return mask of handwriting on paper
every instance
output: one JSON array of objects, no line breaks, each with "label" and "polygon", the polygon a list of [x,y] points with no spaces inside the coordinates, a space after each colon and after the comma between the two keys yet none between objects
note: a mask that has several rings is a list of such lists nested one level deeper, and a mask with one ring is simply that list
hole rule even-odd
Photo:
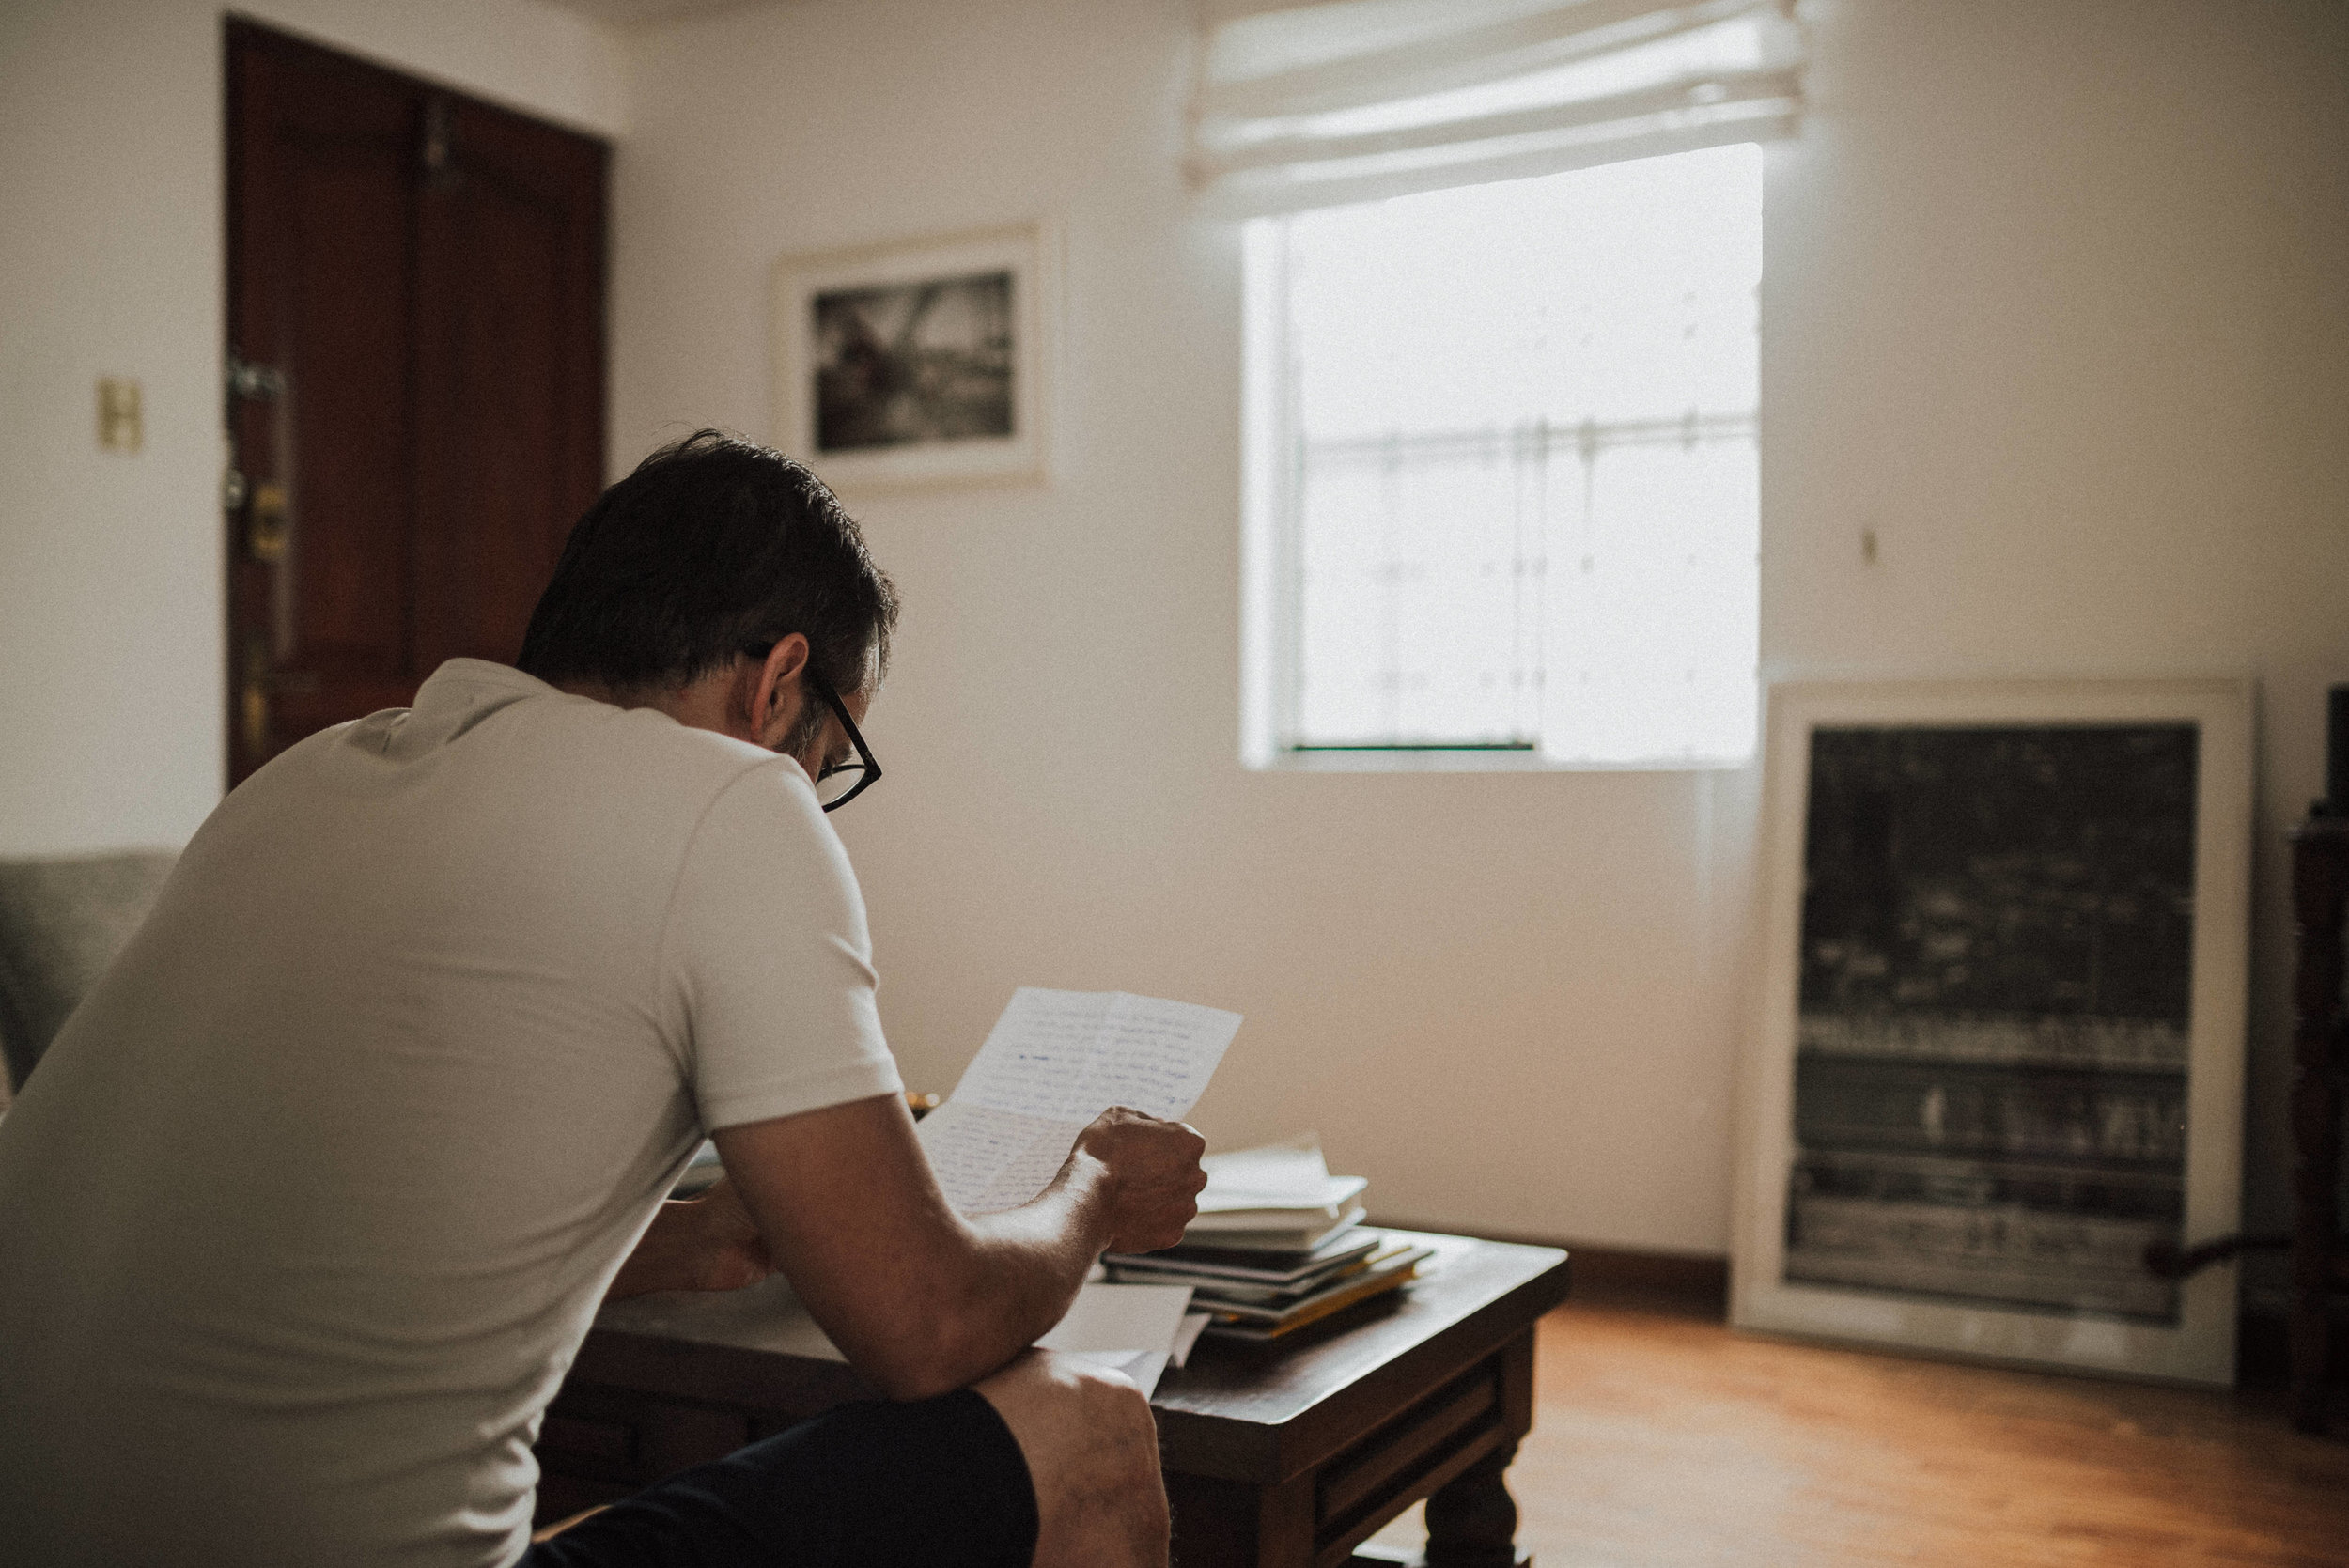
[{"label": "handwriting on paper", "polygon": [[1029,1203],[1054,1178],[1083,1126],[1114,1104],[1170,1120],[1186,1115],[1204,1090],[1241,1022],[1238,1014],[1124,993],[1081,993],[1021,987],[1006,1008],[947,1102],[919,1124],[918,1133],[949,1202],[965,1214],[993,1212]]}]

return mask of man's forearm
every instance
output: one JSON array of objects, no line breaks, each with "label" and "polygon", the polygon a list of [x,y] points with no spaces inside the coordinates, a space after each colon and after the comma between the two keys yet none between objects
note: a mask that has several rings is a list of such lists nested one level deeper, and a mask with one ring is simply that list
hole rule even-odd
[{"label": "man's forearm", "polygon": [[1044,1334],[1064,1315],[1095,1256],[1112,1245],[1144,1250],[1174,1244],[1195,1211],[1192,1199],[1203,1181],[1195,1132],[1128,1111],[1111,1111],[1089,1126],[1052,1186],[1027,1206],[972,1219],[952,1210],[930,1172],[901,1098],[893,1094],[716,1131],[718,1148],[770,1253],[788,1272],[809,1312],[857,1370],[891,1397],[909,1400],[951,1390],[992,1372]]},{"label": "man's forearm", "polygon": [[888,1337],[866,1345],[841,1345],[863,1373],[894,1399],[918,1399],[961,1388],[999,1369],[1045,1334],[1066,1314],[1093,1262],[1107,1242],[1108,1176],[1098,1162],[1080,1154],[1040,1197],[1019,1208],[956,1221],[956,1234],[919,1265],[926,1308],[901,1319]]},{"label": "man's forearm", "polygon": [[981,1363],[971,1377],[994,1370],[1050,1329],[1066,1314],[1092,1264],[1108,1242],[1107,1173],[1097,1160],[1079,1153],[1047,1191],[1019,1208],[974,1218],[968,1223],[978,1238],[974,1250],[975,1274],[962,1302],[976,1343],[973,1352]]}]

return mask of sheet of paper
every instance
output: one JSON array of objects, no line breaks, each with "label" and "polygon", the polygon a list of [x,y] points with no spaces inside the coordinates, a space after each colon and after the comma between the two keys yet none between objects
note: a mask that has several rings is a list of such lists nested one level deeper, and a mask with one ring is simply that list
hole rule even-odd
[{"label": "sheet of paper", "polygon": [[1171,1352],[1188,1312],[1191,1292],[1190,1285],[1150,1285],[1090,1283],[1081,1286],[1074,1303],[1059,1324],[1035,1343],[1039,1348],[1076,1352]]},{"label": "sheet of paper", "polygon": [[1170,1359],[1168,1353],[1161,1352],[1112,1352],[1078,1353],[1081,1358],[1123,1374],[1148,1398],[1152,1395]]},{"label": "sheet of paper", "polygon": [[[916,1126],[917,1136],[949,1203],[961,1212],[974,1214],[1019,1205],[1049,1183],[1083,1125],[1003,1110],[957,1097],[931,1111]],[[1050,1167],[1027,1194],[1003,1203],[996,1189],[1009,1173],[1015,1189],[1019,1179],[1050,1162]]]},{"label": "sheet of paper", "polygon": [[1197,1199],[1200,1215],[1263,1210],[1326,1210],[1333,1216],[1368,1186],[1364,1178],[1330,1176],[1315,1134],[1306,1133],[1276,1144],[1207,1156],[1202,1161],[1210,1180]]},{"label": "sheet of paper", "polygon": [[1235,1197],[1260,1198],[1268,1201],[1299,1200],[1311,1202],[1330,1177],[1316,1135],[1308,1132],[1274,1144],[1206,1156],[1201,1162],[1209,1176],[1209,1192]]},{"label": "sheet of paper", "polygon": [[1102,1027],[1117,993],[1080,993],[1019,987],[949,1098],[996,1110],[1061,1122],[1090,1119],[1082,1109],[1081,1094]]},{"label": "sheet of paper", "polygon": [[1211,1320],[1211,1314],[1202,1312],[1187,1312],[1182,1319],[1176,1334],[1171,1355],[1172,1363],[1178,1368],[1184,1366],[1201,1333]]},{"label": "sheet of paper", "polygon": [[1081,1119],[1088,1120],[1112,1105],[1124,1105],[1159,1118],[1179,1119],[1188,1114],[1204,1091],[1242,1020],[1239,1015],[1184,1003],[1113,992],[1078,1101]]},{"label": "sheet of paper", "polygon": [[1028,1203],[1052,1179],[1085,1124],[1117,1103],[1169,1120],[1186,1115],[1203,1091],[1241,1022],[1238,1014],[1124,993],[1081,993],[1020,987],[947,1101],[920,1123],[917,1131],[948,1200],[966,1214],[993,1212]]},{"label": "sheet of paper", "polygon": [[1063,1321],[1037,1342],[1039,1347],[1070,1354],[1123,1373],[1148,1397],[1171,1361],[1179,1364],[1186,1358],[1209,1315],[1188,1311],[1192,1287],[1094,1283],[1085,1283]]}]

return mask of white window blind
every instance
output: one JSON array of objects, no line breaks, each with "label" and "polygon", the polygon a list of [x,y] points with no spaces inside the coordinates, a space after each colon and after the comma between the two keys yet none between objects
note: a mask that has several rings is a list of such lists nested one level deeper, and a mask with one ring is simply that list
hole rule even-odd
[{"label": "white window blind", "polygon": [[1194,89],[1190,170],[1210,210],[1241,216],[1354,203],[1417,191],[1541,174],[1793,134],[1799,116],[1803,42],[1781,0],[1205,0],[1206,22]]}]

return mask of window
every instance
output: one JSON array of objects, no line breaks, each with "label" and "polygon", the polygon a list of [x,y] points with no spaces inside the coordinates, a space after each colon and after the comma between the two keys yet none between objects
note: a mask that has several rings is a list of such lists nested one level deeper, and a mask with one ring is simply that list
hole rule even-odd
[{"label": "window", "polygon": [[1761,264],[1762,157],[1749,143],[1249,221],[1245,231],[1248,631],[1244,751],[1251,766],[1697,767],[1745,762],[1755,741],[1758,613],[1756,292]]}]

